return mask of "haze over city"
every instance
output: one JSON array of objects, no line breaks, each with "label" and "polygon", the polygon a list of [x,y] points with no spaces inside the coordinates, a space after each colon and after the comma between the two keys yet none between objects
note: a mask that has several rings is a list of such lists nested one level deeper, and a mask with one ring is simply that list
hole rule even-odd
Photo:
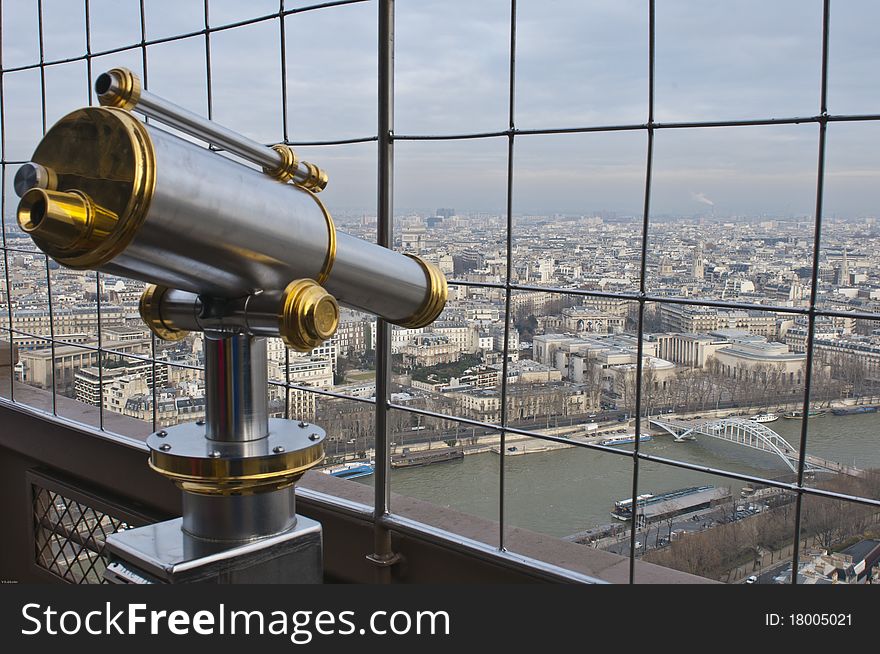
[{"label": "haze over city", "polygon": [[[655,122],[662,123],[817,116],[819,112],[821,4],[790,0],[766,4],[749,0],[732,9],[725,3],[662,2],[657,11]],[[373,6],[366,3],[286,16],[288,134],[283,134],[278,21],[268,20],[213,34],[211,41],[212,118],[268,144],[286,137],[297,143],[376,136],[376,41]],[[519,130],[645,124],[648,104],[647,17],[642,1],[591,3],[570,1],[518,3],[514,124]],[[509,6],[504,0],[479,2],[398,3],[395,67],[395,134],[406,135],[499,132],[508,128]],[[819,132],[815,124],[656,131],[651,209],[655,215],[696,215],[710,206],[721,216],[801,216],[814,214]],[[514,213],[611,211],[640,216],[645,188],[646,136],[643,130],[575,135],[523,135],[516,140],[514,155]],[[397,142],[395,200],[397,208],[426,209],[449,205],[467,211],[501,211],[506,205],[507,139],[441,142]],[[838,2],[830,37],[828,110],[831,115],[874,113],[880,97],[874,74],[880,50],[868,27],[880,20],[880,8],[870,1]],[[825,211],[833,216],[871,216],[878,206],[880,134],[876,123],[829,125]],[[203,37],[192,38],[147,47],[147,87],[198,113],[208,112]],[[332,209],[368,209],[375,205],[375,147],[369,142],[301,150],[332,171],[327,197]],[[26,160],[40,134],[40,71],[29,70],[4,74],[6,161]],[[102,52],[141,40],[137,3],[91,1],[91,52]],[[84,46],[83,17],[83,4],[48,0],[44,4],[45,60],[53,61],[77,55]],[[23,2],[3,7],[4,67],[11,68],[39,59],[35,7]],[[144,21],[147,41],[204,29],[204,2],[146,0]],[[46,69],[47,123],[88,102],[85,62],[79,61]],[[224,0],[210,3],[210,23],[218,26],[278,12],[277,0],[243,3]],[[94,70],[123,65],[143,73],[141,53],[137,48],[94,58]]]}]

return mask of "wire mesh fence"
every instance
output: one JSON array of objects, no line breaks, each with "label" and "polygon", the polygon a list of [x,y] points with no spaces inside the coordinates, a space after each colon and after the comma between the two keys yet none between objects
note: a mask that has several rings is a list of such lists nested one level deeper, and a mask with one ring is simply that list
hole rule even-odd
[{"label": "wire mesh fence", "polygon": [[[504,14],[495,18],[493,40],[505,48],[491,82],[504,90],[495,121],[472,115],[473,131],[445,130],[405,133],[395,132],[395,37],[394,13],[407,7],[405,2],[358,0],[262,3],[246,7],[207,0],[189,4],[170,28],[153,17],[168,7],[143,0],[113,6],[93,0],[83,0],[79,23],[62,26],[70,44],[59,38],[55,4],[40,0],[27,12],[7,1],[1,7],[4,38],[27,15],[29,48],[7,41],[0,63],[0,111],[4,277],[6,293],[4,331],[8,341],[8,401],[26,403],[16,379],[16,343],[35,338],[48,347],[51,364],[45,385],[52,395],[47,411],[59,416],[60,360],[74,347],[91,355],[99,389],[104,389],[108,363],[123,357],[150,365],[148,420],[153,431],[161,424],[160,369],[199,373],[199,365],[169,361],[154,335],[136,351],[108,340],[105,275],[92,272],[95,342],[55,331],[61,305],[53,293],[53,263],[16,236],[11,179],[28,154],[17,145],[22,140],[36,141],[51,123],[50,118],[93,99],[93,75],[120,61],[138,71],[146,88],[155,89],[154,68],[162,70],[159,92],[180,91],[183,104],[266,141],[328,150],[377,146],[376,160],[368,162],[379,192],[363,204],[376,207],[376,241],[389,247],[404,247],[395,237],[395,154],[402,148],[428,147],[435,144],[498,143],[498,193],[503,186],[502,272],[495,281],[450,275],[449,284],[470,292],[498,292],[504,321],[500,347],[499,412],[491,419],[476,419],[455,411],[416,406],[391,398],[392,350],[390,326],[379,320],[376,333],[375,394],[360,396],[292,381],[289,354],[284,355],[284,378],[270,380],[270,389],[283,394],[283,414],[289,417],[303,404],[291,392],[374,406],[375,474],[375,512],[378,520],[396,516],[390,502],[390,411],[498,432],[497,549],[504,552],[509,526],[507,463],[508,437],[521,436],[631,461],[630,500],[637,507],[643,493],[642,466],[658,465],[776,489],[793,500],[790,560],[795,568],[801,560],[804,497],[879,507],[880,498],[862,487],[823,488],[809,482],[809,415],[815,399],[817,322],[838,319],[875,323],[880,314],[827,302],[819,294],[822,270],[827,135],[830,125],[876,125],[880,112],[835,113],[829,98],[829,45],[832,8],[830,0],[815,4],[821,28],[816,35],[819,86],[810,115],[767,115],[725,120],[713,117],[662,122],[656,119],[658,8],[653,0],[639,4],[643,18],[645,56],[640,73],[644,86],[643,120],[627,115],[591,123],[520,127],[517,112],[531,100],[532,90],[518,91],[518,10],[523,2],[502,2]],[[516,299],[527,293],[578,300],[611,300],[631,303],[635,337],[635,380],[654,374],[646,369],[649,313],[662,306],[762,312],[786,319],[805,320],[803,378],[797,397],[802,415],[793,480],[651,454],[636,437],[631,449],[578,441],[522,425],[510,411],[512,334]],[[816,131],[814,167],[803,302],[786,304],[773,297],[702,297],[672,292],[651,275],[658,264],[650,243],[657,221],[651,202],[655,194],[658,135],[728,129],[735,133],[788,126]],[[643,139],[634,151],[639,158],[641,212],[631,239],[634,250],[633,284],[612,290],[581,284],[539,283],[518,274],[517,245],[526,235],[517,224],[516,185],[526,181],[516,167],[526,139],[626,134]],[[370,86],[356,101],[369,100],[371,107],[334,114],[336,133],[309,128],[304,112],[316,109],[302,98],[303,83],[321,74],[298,39],[310,28],[298,21],[337,14],[360,5],[356,21],[371,20],[361,31],[363,41],[349,62]],[[12,297],[24,272],[40,269],[47,329],[30,331]],[[650,399],[643,383],[634,383],[632,414],[636,436],[650,427]],[[68,88],[56,99],[46,79],[84,65],[84,88]],[[261,68],[250,76],[233,73],[230,61],[243,49],[254,49]],[[642,538],[633,511],[629,527],[630,582],[637,582],[635,564]],[[228,94],[248,95],[251,82],[256,89],[245,113],[229,110]],[[97,402],[97,429],[106,430],[104,399]],[[405,104],[406,124],[432,126],[431,120],[411,120],[412,109]],[[329,112],[353,98],[341,97],[316,110]],[[113,30],[123,24],[138,37],[127,41]],[[47,21],[53,23],[51,40],[47,36]],[[7,147],[14,131],[16,147]],[[333,23],[320,28],[332,34]],[[443,127],[460,128],[462,120]]]}]

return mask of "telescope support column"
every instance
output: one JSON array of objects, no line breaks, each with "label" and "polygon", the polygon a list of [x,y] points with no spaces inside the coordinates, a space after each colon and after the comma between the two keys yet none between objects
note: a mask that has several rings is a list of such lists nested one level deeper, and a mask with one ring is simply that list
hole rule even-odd
[{"label": "telescope support column", "polygon": [[206,397],[206,436],[209,440],[228,442],[247,442],[265,438],[268,434],[267,356],[266,339],[243,335],[222,335],[216,336],[206,332],[204,342]]},{"label": "telescope support column", "polygon": [[105,578],[122,583],[176,583],[200,581],[210,583],[319,583],[322,579],[322,531],[319,523],[296,514],[294,484],[305,471],[323,459],[323,430],[307,423],[268,418],[266,338],[205,332],[206,420],[178,425],[157,431],[148,438],[152,467],[173,480],[182,490],[183,517],[114,534],[106,540],[111,559]]},{"label": "telescope support column", "polygon": [[[269,455],[269,444],[267,362],[266,339],[244,335],[206,335],[204,346],[205,362],[206,400],[205,438],[207,447],[222,446],[226,456],[244,458],[250,454]],[[283,532],[296,524],[294,486],[277,490],[240,494],[214,494],[183,492],[183,530],[193,537],[217,542],[246,541]]]}]

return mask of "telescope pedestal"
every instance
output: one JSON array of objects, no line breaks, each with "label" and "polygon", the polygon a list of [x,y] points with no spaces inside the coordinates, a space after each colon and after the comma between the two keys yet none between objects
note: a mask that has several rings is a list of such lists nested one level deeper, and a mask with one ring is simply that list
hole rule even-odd
[{"label": "telescope pedestal", "polygon": [[[148,438],[151,468],[172,480],[184,492],[183,518],[139,540],[137,530],[109,538],[108,551],[147,568],[157,560],[196,567],[192,557],[155,555],[162,542],[184,553],[180,538],[218,545],[225,553],[249,551],[299,530],[292,487],[304,472],[322,461],[324,431],[306,424],[268,419],[265,337],[278,337],[291,349],[307,353],[332,337],[339,325],[339,303],[409,329],[426,327],[441,314],[448,296],[447,280],[438,267],[414,255],[400,253],[337,231],[330,212],[317,195],[327,184],[326,172],[300,159],[287,143],[267,147],[150,93],[132,71],[116,67],[96,77],[95,93],[102,106],[81,108],[60,119],[43,136],[32,155],[15,176],[18,224],[40,250],[65,267],[109,273],[148,282],[139,302],[139,313],[156,338],[178,342],[193,330],[206,333],[206,420],[159,430]],[[136,118],[131,110],[262,166],[262,173]],[[174,575],[154,578],[174,582]]]},{"label": "telescope pedestal", "polygon": [[183,491],[183,517],[111,535],[105,543],[112,560],[105,578],[120,583],[178,583],[194,581],[220,583],[320,583],[322,576],[321,524],[295,514],[294,484],[306,470],[322,461],[324,430],[308,423],[268,418],[266,340],[243,335],[206,336],[206,420],[161,429],[147,438],[151,468],[173,480]]},{"label": "telescope pedestal", "polygon": [[213,543],[188,536],[182,529],[182,518],[175,519],[113,534],[106,541],[106,552],[111,559],[104,576],[108,582],[121,584],[236,583],[322,583],[323,570],[322,553],[322,532],[320,523],[303,516],[297,516],[296,526],[286,532],[248,542],[230,543]]}]

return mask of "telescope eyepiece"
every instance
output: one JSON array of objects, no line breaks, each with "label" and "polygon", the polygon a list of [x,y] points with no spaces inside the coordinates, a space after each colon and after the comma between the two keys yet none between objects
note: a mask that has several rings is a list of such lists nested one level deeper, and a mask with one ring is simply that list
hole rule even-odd
[{"label": "telescope eyepiece", "polygon": [[41,223],[46,214],[47,208],[47,201],[43,194],[39,193],[34,193],[29,201],[21,205],[19,209],[18,219],[22,229],[28,233],[32,233],[38,230]]},{"label": "telescope eyepiece", "polygon": [[95,82],[94,88],[99,102],[102,106],[115,107],[130,111],[139,103],[142,90],[140,79],[129,70],[125,68],[115,68],[99,75]]},{"label": "telescope eyepiece", "polygon": [[74,190],[63,192],[48,190],[40,188],[32,188],[23,195],[18,205],[17,218],[20,228],[39,242],[45,242],[61,250],[72,250],[83,246],[92,247],[101,242],[116,224],[117,216],[99,207],[84,193]]},{"label": "telescope eyepiece", "polygon": [[110,73],[102,73],[97,79],[95,83],[95,91],[99,96],[106,95],[113,85],[113,79]]},{"label": "telescope eyepiece", "polygon": [[328,183],[328,173],[314,164],[300,160],[294,149],[290,146],[282,143],[274,145],[270,148],[279,154],[280,162],[275,166],[263,166],[263,172],[275,179],[282,182],[287,182],[292,180],[294,184],[313,193],[319,193],[325,189]]}]

